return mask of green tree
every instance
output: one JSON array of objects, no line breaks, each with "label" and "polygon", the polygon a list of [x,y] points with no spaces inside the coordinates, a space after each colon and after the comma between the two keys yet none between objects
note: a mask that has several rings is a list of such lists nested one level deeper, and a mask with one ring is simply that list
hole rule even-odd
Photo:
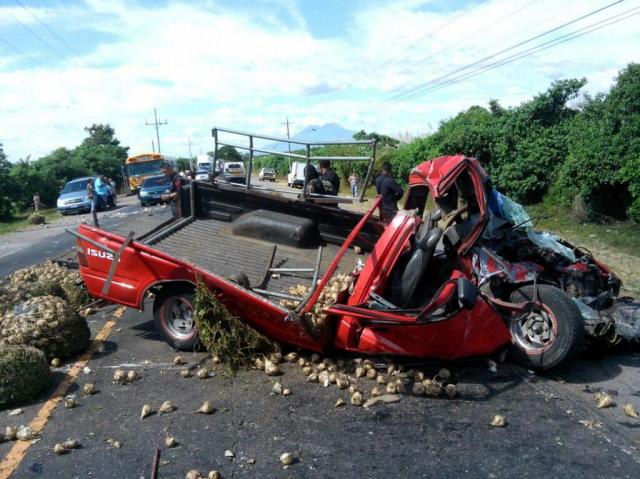
[{"label": "green tree", "polygon": [[16,191],[17,187],[12,176],[9,174],[12,167],[4,152],[2,143],[0,143],[0,221],[6,221],[11,219],[13,215],[12,196],[12,192]]},{"label": "green tree", "polygon": [[[242,161],[242,157],[235,148],[230,146],[224,145],[218,149],[217,156],[217,160],[232,161]],[[213,152],[210,152],[210,154],[213,158]]]},{"label": "green tree", "polygon": [[120,141],[115,136],[115,131],[109,124],[93,124],[89,127],[85,127],[84,130],[88,132],[89,136],[83,140],[83,145],[91,145],[95,146],[100,145],[105,145],[120,146]]},{"label": "green tree", "polygon": [[367,134],[365,130],[361,130],[352,136],[356,140],[376,140],[378,147],[382,147],[387,146],[395,148],[400,144],[400,141],[396,139],[386,135],[379,134],[375,132],[368,133]]}]

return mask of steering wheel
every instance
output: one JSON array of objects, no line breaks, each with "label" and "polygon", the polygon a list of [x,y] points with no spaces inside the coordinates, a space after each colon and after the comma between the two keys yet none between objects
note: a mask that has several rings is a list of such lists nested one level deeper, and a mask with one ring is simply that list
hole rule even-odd
[{"label": "steering wheel", "polygon": [[448,216],[446,224],[444,229],[446,230],[448,228],[453,224],[454,220],[464,213],[468,211],[468,205],[465,205],[451,212]]}]

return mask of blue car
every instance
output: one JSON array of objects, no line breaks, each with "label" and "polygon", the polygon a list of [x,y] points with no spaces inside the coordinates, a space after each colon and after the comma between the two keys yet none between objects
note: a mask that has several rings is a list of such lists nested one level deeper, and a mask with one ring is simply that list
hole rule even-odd
[{"label": "blue car", "polygon": [[64,215],[72,213],[85,212],[91,212],[91,200],[87,198],[86,189],[88,181],[94,179],[93,177],[82,177],[69,181],[60,192],[60,194],[57,200],[57,208],[60,213]]},{"label": "blue car", "polygon": [[139,191],[139,197],[141,205],[144,206],[153,205],[161,202],[161,196],[166,193],[167,193],[170,187],[170,182],[165,175],[159,175],[146,178],[143,182]]}]

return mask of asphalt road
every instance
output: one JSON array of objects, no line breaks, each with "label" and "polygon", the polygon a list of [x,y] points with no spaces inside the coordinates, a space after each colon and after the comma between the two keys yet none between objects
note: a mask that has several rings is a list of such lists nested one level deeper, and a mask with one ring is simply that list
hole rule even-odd
[{"label": "asphalt road", "polygon": [[[65,228],[74,228],[83,221],[92,224],[92,218],[90,214],[77,214],[63,217],[50,224],[39,226],[30,227],[25,230],[0,236],[0,279],[20,268],[41,262],[48,258],[54,257],[72,248],[75,241],[74,237],[64,231]],[[115,231],[127,234],[130,228],[137,233],[141,233],[166,220],[171,216],[167,207],[161,206],[141,208],[136,196],[119,198],[118,208],[98,213],[100,227],[108,231]],[[136,217],[136,221],[130,221],[132,216]]]},{"label": "asphalt road", "polygon": [[[353,406],[333,407],[338,397],[348,401],[347,392],[308,383],[297,365],[285,365],[280,380],[293,394],[286,397],[269,394],[275,379],[253,370],[231,375],[221,366],[214,367],[214,376],[206,380],[180,378],[172,362],[176,353],[157,335],[148,303],[144,312],[126,310],[107,339],[105,352],[94,356],[71,389],[79,404],[75,409],[55,408],[39,441],[33,443],[11,478],[149,478],[155,446],[161,447],[159,478],[184,477],[188,469],[219,470],[223,477],[311,478],[372,477],[456,477],[507,478],[513,477],[640,478],[640,420],[624,416],[621,405],[633,402],[640,410],[640,349],[631,346],[611,353],[587,354],[559,376],[541,377],[505,362],[499,365],[497,373],[490,372],[484,360],[459,363],[434,363],[423,366],[426,374],[433,376],[442,365],[452,369],[461,395],[454,399],[432,399],[403,396],[399,403],[360,408]],[[112,219],[114,228],[121,230],[149,227],[164,214],[159,208]],[[1,411],[0,425],[29,424],[48,398],[44,397],[15,417]],[[140,419],[140,409],[145,402],[157,409],[164,400],[171,400],[178,408],[173,413]],[[128,385],[113,384],[112,377],[116,367],[136,370],[142,379]],[[61,456],[53,454],[53,444],[69,438],[80,440],[82,448]],[[605,389],[616,399],[616,408],[596,409],[593,392]],[[112,316],[114,307],[107,307],[90,318],[90,326],[95,335]],[[191,370],[210,362],[204,353],[183,354]],[[209,416],[192,414],[204,400],[213,401],[217,411]],[[284,451],[293,453],[297,462],[285,469],[277,459]],[[503,429],[488,426],[494,414],[504,414],[508,424]],[[99,392],[87,398],[79,391],[85,382],[94,382]],[[71,362],[54,371],[53,391],[71,366]],[[176,437],[179,446],[168,450],[163,444],[165,435]],[[0,443],[0,456],[4,457],[15,443]],[[375,383],[361,378],[361,389],[369,392]],[[122,449],[111,448],[106,439],[122,441]],[[22,265],[37,261],[24,255]],[[226,449],[234,452],[234,459],[225,458]]]}]

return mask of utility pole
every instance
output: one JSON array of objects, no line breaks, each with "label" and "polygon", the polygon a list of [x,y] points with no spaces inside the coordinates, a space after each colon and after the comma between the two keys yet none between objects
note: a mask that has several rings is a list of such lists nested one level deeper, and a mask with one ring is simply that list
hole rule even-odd
[{"label": "utility pole", "polygon": [[153,139],[151,140],[152,146],[152,152],[155,152],[155,143]]},{"label": "utility pole", "polygon": [[[286,125],[287,137],[288,141],[290,138],[290,124],[292,124],[295,122],[290,122],[287,116],[286,121],[287,122],[282,122],[281,125]],[[291,145],[289,141],[288,144],[288,152],[291,153]],[[289,158],[289,164],[291,168],[291,166],[292,160],[290,156]]]},{"label": "utility pole", "polygon": [[155,126],[156,132],[156,136],[158,149],[158,153],[161,153],[161,150],[159,134],[159,126],[165,125],[168,124],[167,119],[163,121],[158,121],[156,108],[154,108],[154,121],[153,123],[149,122],[145,119],[145,125],[151,126]]}]

